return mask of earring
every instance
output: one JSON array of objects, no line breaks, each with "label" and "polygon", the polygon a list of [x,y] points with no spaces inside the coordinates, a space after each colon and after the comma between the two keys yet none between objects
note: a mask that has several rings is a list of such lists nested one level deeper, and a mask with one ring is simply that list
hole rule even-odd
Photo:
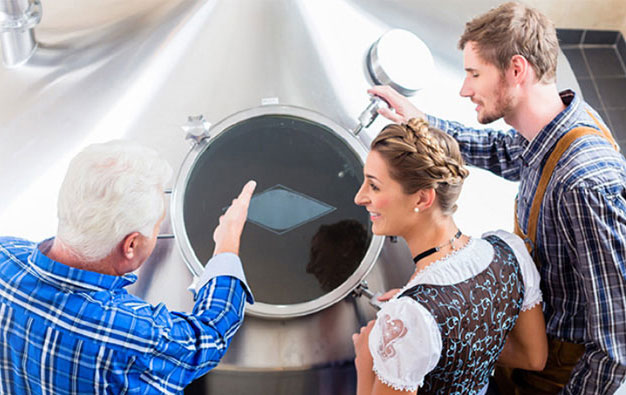
[{"label": "earring", "polygon": [[419,208],[417,207],[415,207],[414,210],[415,213],[418,213],[419,212]]}]

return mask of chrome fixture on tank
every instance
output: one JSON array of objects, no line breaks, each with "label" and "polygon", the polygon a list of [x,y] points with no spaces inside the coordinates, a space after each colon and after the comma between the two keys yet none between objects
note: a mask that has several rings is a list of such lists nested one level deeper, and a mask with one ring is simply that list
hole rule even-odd
[{"label": "chrome fixture on tank", "polygon": [[35,41],[34,28],[41,20],[41,5],[39,0],[0,0],[0,39],[2,50],[3,62],[6,67],[16,67],[26,62],[32,55],[37,47],[37,42]]},{"label": "chrome fixture on tank", "polygon": [[[393,29],[386,32],[371,45],[367,55],[366,65],[371,79],[377,85],[388,85],[405,96],[413,96],[421,89],[428,85],[428,81],[433,79],[434,71],[434,62],[431,52],[424,42],[411,32],[401,29]],[[358,118],[359,122],[353,133],[357,136],[362,129],[370,126],[377,117],[379,108],[389,106],[380,97],[372,97],[370,103]]]}]

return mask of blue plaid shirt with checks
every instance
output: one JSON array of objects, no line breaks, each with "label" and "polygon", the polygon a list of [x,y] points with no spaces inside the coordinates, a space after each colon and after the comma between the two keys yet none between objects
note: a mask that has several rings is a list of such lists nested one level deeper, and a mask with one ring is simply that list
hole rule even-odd
[{"label": "blue plaid shirt with checks", "polygon": [[[540,212],[536,244],[533,251],[540,266],[547,330],[548,335],[566,341],[585,344],[586,350],[564,390],[563,394],[606,394],[614,392],[626,376],[626,161],[605,138],[594,136],[585,136],[575,141],[561,158],[549,183]],[[521,228],[527,235],[530,207],[544,164],[560,137],[573,128],[583,126],[599,129],[589,113],[600,119],[596,112],[571,91],[563,91],[560,96],[567,107],[529,142],[514,130],[475,129],[429,116],[430,123],[453,136],[459,142],[464,159],[469,163],[512,181],[519,181],[517,214]]]},{"label": "blue plaid shirt with checks", "polygon": [[22,239],[2,237],[0,241],[0,394],[148,394],[181,393],[185,385],[214,367],[226,351],[233,336],[241,324],[246,300],[254,302],[245,282],[239,259],[235,254],[221,254],[213,258],[206,267],[215,267],[224,274],[230,269],[233,275],[202,275],[192,313],[169,312],[163,304],[153,306],[128,293],[124,288],[136,280],[136,275],[111,276],[69,267],[46,257],[37,244]]}]

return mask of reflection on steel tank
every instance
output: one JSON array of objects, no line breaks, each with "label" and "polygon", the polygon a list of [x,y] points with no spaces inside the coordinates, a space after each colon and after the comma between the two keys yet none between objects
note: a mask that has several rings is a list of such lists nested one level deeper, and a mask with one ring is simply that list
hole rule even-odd
[{"label": "reflection on steel tank", "polygon": [[368,233],[363,225],[354,219],[346,219],[330,225],[321,225],[311,241],[310,260],[306,267],[306,272],[315,275],[323,292],[329,292],[335,289],[349,277],[360,263],[365,254],[368,241]]}]

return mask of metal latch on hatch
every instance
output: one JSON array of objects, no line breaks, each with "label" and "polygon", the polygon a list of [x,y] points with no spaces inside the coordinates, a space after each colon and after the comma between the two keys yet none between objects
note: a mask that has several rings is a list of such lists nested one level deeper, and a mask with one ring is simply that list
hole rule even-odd
[{"label": "metal latch on hatch", "polygon": [[382,306],[382,302],[377,299],[383,292],[377,292],[373,293],[373,292],[369,290],[368,286],[367,281],[363,280],[352,292],[355,297],[361,297],[363,296],[367,298],[370,305],[374,307],[375,309],[380,310]]},{"label": "metal latch on hatch", "polygon": [[205,120],[204,116],[201,114],[196,116],[188,116],[187,123],[181,126],[181,127],[186,134],[185,138],[192,141],[192,143],[197,144],[210,137],[209,132],[211,125],[212,124]]}]

